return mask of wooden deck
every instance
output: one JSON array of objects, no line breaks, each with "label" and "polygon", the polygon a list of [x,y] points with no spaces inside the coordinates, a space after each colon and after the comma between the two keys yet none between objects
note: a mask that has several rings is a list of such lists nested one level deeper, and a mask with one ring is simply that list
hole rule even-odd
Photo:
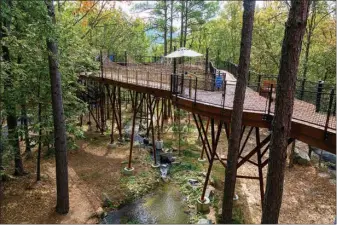
[{"label": "wooden deck", "polygon": [[[144,71],[144,68],[128,68],[121,66],[117,68],[107,68],[101,78],[101,74],[85,74],[83,73],[79,76],[83,79],[90,79],[112,85],[116,85],[128,89],[140,92],[152,94],[159,97],[171,98],[178,107],[191,112],[197,113],[204,116],[211,117],[228,122],[230,121],[234,98],[235,83],[229,75],[225,89],[211,91],[200,88],[204,85],[202,80],[195,81],[195,77],[185,78],[182,91],[178,94],[172,94],[171,89],[171,75],[168,70],[162,71],[156,68]],[[327,130],[325,130],[327,115],[322,113],[315,113],[315,105],[296,99],[295,98],[292,124],[291,137],[295,138],[306,143],[328,151],[336,155],[336,120],[335,116],[330,116]],[[259,95],[260,94],[247,86],[244,107],[243,124],[247,126],[253,126],[266,128],[270,128],[271,124],[271,120],[265,119],[268,112],[272,119],[274,109],[274,104],[272,100],[269,108],[269,99]],[[181,85],[181,79],[178,83]]]}]

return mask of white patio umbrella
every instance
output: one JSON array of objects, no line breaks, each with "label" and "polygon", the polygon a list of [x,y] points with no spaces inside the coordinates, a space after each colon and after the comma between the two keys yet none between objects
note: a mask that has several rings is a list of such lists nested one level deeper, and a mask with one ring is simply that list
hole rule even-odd
[{"label": "white patio umbrella", "polygon": [[199,53],[189,49],[185,48],[181,48],[165,56],[167,58],[172,58],[189,57],[198,57],[203,55]]},{"label": "white patio umbrella", "polygon": [[[189,49],[182,47],[184,48],[181,48],[165,56],[167,58],[173,58],[190,57],[199,57],[203,55],[199,53]],[[184,69],[184,59],[183,62],[183,73],[185,72]]]}]

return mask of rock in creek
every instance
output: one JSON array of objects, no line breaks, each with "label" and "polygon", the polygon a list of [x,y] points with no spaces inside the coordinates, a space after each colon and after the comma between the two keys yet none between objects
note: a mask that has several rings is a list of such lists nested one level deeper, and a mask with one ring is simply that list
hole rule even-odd
[{"label": "rock in creek", "polygon": [[296,148],[295,147],[293,159],[294,163],[301,165],[305,165],[306,166],[310,165],[310,159],[307,153]]},{"label": "rock in creek", "polygon": [[213,224],[207,219],[202,219],[204,218],[200,219],[199,220],[197,223],[198,224]]},{"label": "rock in creek", "polygon": [[188,179],[188,183],[192,186],[199,186],[200,184],[200,182],[198,180],[194,179]]},{"label": "rock in creek", "polygon": [[[166,178],[169,170],[169,165],[167,164],[161,164],[160,166],[160,170],[161,176],[162,178]],[[164,180],[165,182],[165,179]]]},{"label": "rock in creek", "polygon": [[160,156],[160,163],[163,164],[172,164],[170,163],[174,162],[174,157],[173,159],[172,153],[161,153]]},{"label": "rock in creek", "polygon": [[111,206],[112,202],[110,198],[106,193],[102,193],[102,198],[103,202],[102,206],[104,207],[108,207]]},{"label": "rock in creek", "polygon": [[309,146],[309,149],[319,156],[321,155],[322,156],[322,160],[329,163],[329,167],[332,169],[336,169],[336,155],[335,155],[331,153],[320,149],[312,146]]}]

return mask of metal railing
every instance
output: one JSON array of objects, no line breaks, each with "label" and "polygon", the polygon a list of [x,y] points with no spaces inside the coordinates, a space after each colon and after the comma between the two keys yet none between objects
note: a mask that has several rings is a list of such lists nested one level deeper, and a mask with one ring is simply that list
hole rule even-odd
[{"label": "metal railing", "polygon": [[[227,109],[233,109],[234,96],[236,85],[236,81],[228,80],[225,73],[214,76],[208,76],[208,79],[205,79],[200,76],[171,74],[169,70],[158,69],[154,67],[139,67],[135,68],[123,66],[116,66],[116,67],[104,69],[103,76],[99,73],[93,75],[121,82],[170,91],[172,95],[179,97],[188,99],[192,101],[208,104]],[[336,120],[335,116],[336,106],[335,90],[326,91],[319,86],[312,90],[303,90],[299,88],[296,89],[296,96],[303,96],[302,100],[298,98],[294,100],[293,119],[322,127],[326,130],[329,129],[336,130]],[[276,84],[271,82],[264,86],[262,78],[256,82],[250,82],[247,87],[244,105],[244,110],[247,111],[259,112],[265,114],[265,118],[269,118],[274,115],[275,105],[274,103],[276,95]]]}]

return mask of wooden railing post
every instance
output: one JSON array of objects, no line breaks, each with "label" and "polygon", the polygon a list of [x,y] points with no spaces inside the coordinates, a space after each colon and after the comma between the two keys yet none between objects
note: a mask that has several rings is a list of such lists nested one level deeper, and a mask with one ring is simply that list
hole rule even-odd
[{"label": "wooden railing post", "polygon": [[270,85],[269,99],[268,112],[268,116],[269,116],[271,111],[272,97],[273,88],[273,84]]},{"label": "wooden railing post", "polygon": [[316,112],[319,112],[321,107],[321,97],[323,89],[323,85],[324,81],[320,81],[322,80],[318,81],[317,89],[316,102]]},{"label": "wooden railing post", "polygon": [[136,83],[138,86],[138,70],[136,70]]},{"label": "wooden railing post", "polygon": [[328,109],[326,122],[325,127],[325,140],[327,140],[327,130],[329,126],[330,115],[331,113],[333,101],[334,95],[334,91],[336,90],[332,89],[330,93],[329,104]]},{"label": "wooden railing post", "polygon": [[226,88],[227,82],[224,78],[223,83],[223,91],[224,89],[222,96],[223,94],[223,109],[225,106],[226,92]]},{"label": "wooden railing post", "polygon": [[126,82],[129,83],[128,80],[129,82],[129,76],[128,78],[129,73],[129,69],[127,67],[126,72]]},{"label": "wooden railing post", "polygon": [[192,80],[190,76],[189,81],[189,97],[191,100],[192,90]]},{"label": "wooden railing post", "polygon": [[125,59],[124,57],[125,63],[126,68],[128,66],[127,59],[127,50],[126,52],[125,50],[124,55]]},{"label": "wooden railing post", "polygon": [[301,85],[300,100],[303,100],[304,95],[305,87],[306,78],[303,78]]},{"label": "wooden railing post", "polygon": [[172,96],[173,88],[173,74],[171,74],[170,79],[170,90]]},{"label": "wooden railing post", "polygon": [[[174,58],[173,61],[173,74],[176,74],[176,58]],[[176,46],[174,46],[174,51],[176,51]]]},{"label": "wooden railing post", "polygon": [[261,74],[259,74],[258,79],[257,88],[257,92],[259,92],[260,94],[261,80]]},{"label": "wooden railing post", "polygon": [[160,89],[162,89],[162,85],[163,81],[162,77],[163,75],[161,71],[160,76]]},{"label": "wooden railing post", "polygon": [[181,94],[185,93],[184,92],[183,87],[184,89],[184,73],[182,73],[181,78]]},{"label": "wooden railing post", "polygon": [[198,78],[196,76],[195,83],[195,89],[194,98],[194,102],[196,105],[197,93],[197,89],[198,85],[197,87],[198,82]]}]

